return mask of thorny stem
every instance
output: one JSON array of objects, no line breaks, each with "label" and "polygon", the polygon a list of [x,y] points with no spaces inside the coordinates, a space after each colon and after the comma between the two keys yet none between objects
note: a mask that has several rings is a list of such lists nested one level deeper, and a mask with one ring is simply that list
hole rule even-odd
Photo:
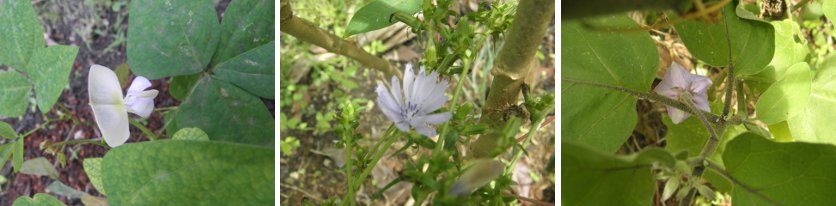
[{"label": "thorny stem", "polygon": [[[588,81],[581,80],[577,80],[562,78],[563,82],[585,85],[614,90],[624,92],[632,95],[638,98],[643,99],[648,99],[654,101],[660,102],[668,106],[676,107],[678,109],[694,114],[694,112],[688,106],[681,102],[664,96],[653,93],[643,92],[634,90],[624,87],[611,85]],[[701,112],[711,122],[716,124],[722,120],[720,117],[709,112],[706,112],[701,110],[697,110],[697,112]]]},{"label": "thorny stem", "polygon": [[731,104],[732,92],[735,84],[734,73],[734,67],[732,53],[731,43],[726,14],[724,9],[722,10],[724,23],[725,27],[726,35],[729,59],[728,74],[728,79],[726,82],[726,86],[725,99],[723,111],[721,118],[727,119]]}]

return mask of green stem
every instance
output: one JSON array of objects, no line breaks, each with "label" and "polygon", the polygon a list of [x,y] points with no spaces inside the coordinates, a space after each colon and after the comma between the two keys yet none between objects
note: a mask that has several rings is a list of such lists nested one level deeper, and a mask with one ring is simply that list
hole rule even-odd
[{"label": "green stem", "polygon": [[513,171],[514,169],[516,164],[523,154],[524,150],[528,145],[536,132],[541,127],[540,123],[541,125],[543,118],[538,116],[538,120],[533,124],[531,124],[536,126],[527,132],[526,138],[522,146],[523,149],[519,149],[512,160],[511,163],[505,172],[506,175]]},{"label": "green stem", "polygon": [[[372,170],[377,164],[380,159],[385,153],[386,151],[397,138],[398,134],[395,128],[394,124],[392,124],[387,131],[384,137],[384,143],[382,148],[378,151],[374,151],[375,153],[372,160],[369,165],[366,165],[362,173],[358,176],[353,178],[359,178],[359,180],[352,182],[362,185],[365,180]],[[353,196],[346,195],[343,199],[342,205],[344,205],[351,201],[353,205]],[[352,157],[347,157],[348,160]]]},{"label": "green stem", "polygon": [[149,129],[135,120],[131,118],[129,118],[129,121],[131,125],[133,125],[142,131],[142,133],[148,136],[151,141],[155,141],[155,140],[159,139],[157,135]]},{"label": "green stem", "polygon": [[171,107],[166,107],[156,108],[152,111],[156,112],[163,112],[171,110],[175,110],[178,109],[179,106],[169,106]]},{"label": "green stem", "polygon": [[[464,85],[464,81],[467,77],[466,76],[471,66],[466,63],[463,67],[462,72],[458,77],[459,77],[451,102],[457,101],[460,94],[462,90],[462,86]],[[434,149],[434,153],[440,153],[444,146],[444,141],[447,133],[449,129],[450,122],[448,121],[443,125],[440,133],[438,139],[436,146]],[[454,103],[450,105],[449,110],[451,113],[456,111],[458,104]]]},{"label": "green stem", "polygon": [[43,128],[47,125],[55,121],[58,121],[66,119],[64,117],[60,117],[56,119],[43,118],[45,119],[45,121],[37,126],[33,129],[28,131],[19,137],[24,138],[22,137],[26,137],[34,133]]},{"label": "green stem", "polygon": [[[352,134],[346,132],[342,135],[345,141],[345,150],[346,158],[345,158],[347,162],[346,170],[348,185],[348,196],[350,197],[354,197],[354,185],[352,173],[353,168],[352,165],[352,161],[354,157],[352,153],[353,148],[352,147],[353,144],[352,139]],[[355,201],[349,201],[350,205],[355,205]]]},{"label": "green stem", "polygon": [[725,120],[728,116],[731,104],[732,92],[734,88],[735,83],[734,74],[734,68],[732,52],[730,36],[728,26],[726,19],[726,15],[725,10],[722,10],[725,29],[725,36],[727,40],[728,53],[729,55],[728,78],[726,82],[725,100],[724,105],[723,112],[721,116]]}]

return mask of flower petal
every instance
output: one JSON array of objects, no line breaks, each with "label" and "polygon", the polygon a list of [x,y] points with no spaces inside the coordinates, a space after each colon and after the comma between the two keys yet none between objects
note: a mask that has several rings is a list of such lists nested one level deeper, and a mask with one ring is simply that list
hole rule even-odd
[{"label": "flower petal", "polygon": [[437,135],[436,130],[425,125],[415,126],[417,125],[412,125],[415,129],[417,133],[424,135],[428,137],[432,137],[436,135]]},{"label": "flower petal", "polygon": [[129,128],[128,115],[124,105],[91,105],[98,127],[106,143],[111,147],[116,147],[126,142],[130,135]]},{"label": "flower petal", "polygon": [[88,93],[90,100],[90,104],[98,104],[121,105],[123,104],[121,87],[115,73],[108,68],[100,65],[92,65],[88,75]]},{"label": "flower petal", "polygon": [[701,94],[703,95],[695,95],[693,98],[693,100],[695,107],[699,109],[707,112],[711,112],[709,103],[705,94]]},{"label": "flower petal", "polygon": [[451,119],[452,115],[450,112],[444,112],[442,113],[432,114],[424,116],[424,119],[428,124],[437,125],[447,121]]},{"label": "flower petal", "polygon": [[139,93],[152,86],[152,83],[146,78],[141,76],[137,76],[133,81],[128,89],[128,94],[135,94]]},{"label": "flower petal", "polygon": [[405,83],[403,84],[404,98],[405,98],[402,105],[406,105],[412,101],[412,97],[410,95],[412,91],[415,78],[415,75],[411,64],[406,64],[406,67],[403,82]]},{"label": "flower petal", "polygon": [[682,122],[687,119],[690,115],[691,114],[686,112],[670,106],[667,106],[667,108],[668,114],[674,124],[678,124]]},{"label": "flower petal", "polygon": [[105,67],[98,65],[92,65],[88,75],[88,94],[95,119],[104,139],[109,146],[114,147],[118,146],[124,143],[130,137],[128,115],[122,97],[122,92],[117,77],[113,71]]},{"label": "flower petal", "polygon": [[[395,102],[391,96],[391,94],[382,83],[378,83],[378,86],[376,90],[378,94],[376,101],[378,106],[387,118],[391,121],[396,123],[404,121],[400,114],[400,110],[399,105]],[[408,132],[408,127],[407,127],[405,132]]]},{"label": "flower petal", "polygon": [[391,95],[399,107],[402,107],[403,103],[403,92],[401,88],[400,82],[396,76],[392,76],[391,79],[391,90],[389,91]]},{"label": "flower petal", "polygon": [[154,108],[154,104],[153,100],[158,94],[158,90],[149,90],[147,91],[143,91],[137,94],[130,93],[126,96],[125,100],[125,104],[127,108],[127,112],[130,112],[138,115],[144,118],[148,118],[150,115]]}]

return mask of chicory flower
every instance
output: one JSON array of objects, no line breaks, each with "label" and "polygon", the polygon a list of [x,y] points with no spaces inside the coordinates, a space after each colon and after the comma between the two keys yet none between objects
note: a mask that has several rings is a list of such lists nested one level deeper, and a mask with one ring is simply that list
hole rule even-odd
[{"label": "chicory flower", "polygon": [[108,68],[100,65],[92,65],[89,72],[88,81],[88,90],[91,106],[98,126],[107,144],[112,147],[118,146],[124,143],[130,135],[129,128],[128,112],[136,114],[144,118],[148,117],[154,108],[153,100],[158,94],[157,90],[151,90],[145,91],[152,83],[144,77],[139,76],[135,78],[132,84],[128,89],[127,95],[123,98],[120,83],[115,73]]},{"label": "chicory flower", "polygon": [[396,76],[392,76],[391,81],[391,89],[387,89],[382,83],[378,83],[376,91],[378,94],[377,103],[382,112],[386,115],[389,120],[393,121],[398,129],[405,132],[409,132],[411,127],[418,133],[429,137],[436,136],[436,130],[428,126],[435,125],[448,121],[452,116],[450,112],[446,112],[433,114],[428,114],[438,109],[448,101],[448,97],[443,94],[449,83],[445,80],[438,81],[438,73],[434,71],[428,75],[423,67],[416,77],[414,73],[411,65],[407,65],[404,77],[403,90],[401,90],[401,85]]},{"label": "chicory flower", "polygon": [[[667,71],[664,78],[654,90],[658,94],[677,100],[680,100],[680,95],[684,92],[691,93],[693,105],[698,109],[708,112],[710,112],[710,110],[706,92],[708,88],[712,83],[708,77],[692,74],[686,70],[680,65],[674,62]],[[673,123],[677,124],[682,122],[690,116],[689,112],[683,111],[671,106],[667,106],[667,112]]]}]

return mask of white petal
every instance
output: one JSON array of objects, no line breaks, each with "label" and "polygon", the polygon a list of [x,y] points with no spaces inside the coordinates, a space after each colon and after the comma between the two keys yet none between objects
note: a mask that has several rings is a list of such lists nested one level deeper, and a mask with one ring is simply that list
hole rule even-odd
[{"label": "white petal", "polygon": [[88,93],[90,100],[90,104],[98,104],[123,105],[122,97],[123,98],[120,84],[116,75],[113,71],[108,68],[98,65],[92,65],[88,75]]},{"label": "white petal", "polygon": [[424,135],[428,137],[432,137],[438,134],[434,131],[436,130],[427,126],[418,126],[412,125],[414,126],[417,133]]},{"label": "white petal", "polygon": [[128,89],[128,94],[134,94],[139,93],[152,86],[152,83],[146,78],[141,76],[137,76],[133,81],[131,85]]},{"label": "white petal", "polygon": [[111,147],[116,147],[126,142],[130,135],[129,129],[128,114],[123,105],[91,105],[97,124],[106,143]]},{"label": "white petal", "polygon": [[[396,123],[404,121],[399,114],[400,109],[396,102],[392,98],[389,92],[382,83],[378,83],[378,86],[376,90],[378,94],[376,101],[378,106],[387,118],[391,121]],[[405,132],[408,132],[408,127],[407,127]]]},{"label": "white petal", "polygon": [[154,104],[153,99],[157,96],[158,92],[157,90],[149,90],[147,91],[143,91],[137,94],[133,94],[129,93],[125,100],[125,104],[127,108],[127,111],[138,115],[144,118],[148,118],[153,110],[154,108]]},{"label": "white petal", "polygon": [[98,65],[92,65],[88,75],[88,94],[90,99],[90,103],[98,126],[107,144],[113,147],[123,144],[128,138],[130,134],[129,129],[128,115],[123,102],[121,87],[119,84],[118,79],[113,71],[105,67]]},{"label": "white petal", "polygon": [[673,107],[667,106],[667,108],[668,114],[674,124],[678,124],[682,122],[687,119],[690,115],[691,114]]},{"label": "white petal", "polygon": [[411,64],[408,64],[407,63],[403,81],[404,82],[403,87],[404,93],[405,98],[402,105],[406,105],[407,101],[408,102],[414,101],[411,98],[410,94],[412,93],[413,85],[415,79],[415,75]]},{"label": "white petal", "polygon": [[390,83],[392,88],[389,91],[391,95],[397,104],[397,105],[401,106],[404,105],[403,101],[403,92],[401,88],[400,82],[396,76],[392,76],[391,79],[391,83]]}]

